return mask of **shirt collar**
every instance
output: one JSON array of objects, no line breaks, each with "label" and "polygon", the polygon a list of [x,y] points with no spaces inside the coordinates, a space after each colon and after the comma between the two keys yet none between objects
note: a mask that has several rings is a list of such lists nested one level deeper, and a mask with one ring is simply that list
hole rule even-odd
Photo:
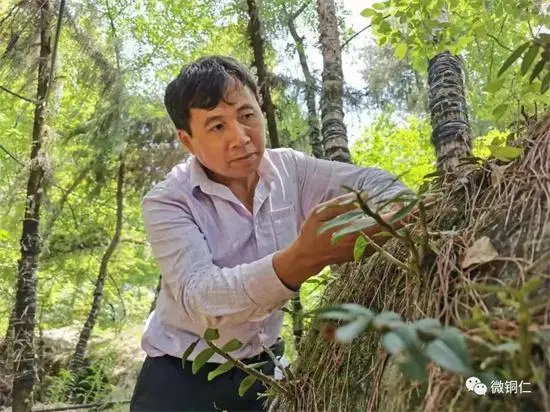
[{"label": "shirt collar", "polygon": [[[189,160],[190,174],[190,183],[193,191],[198,188],[203,192],[209,194],[220,194],[220,190],[224,192],[229,189],[225,186],[211,180],[207,175],[202,165],[194,155],[191,155]],[[275,166],[269,157],[269,149],[266,149],[258,167],[257,171],[260,177],[259,185],[262,183],[269,189],[274,181],[277,174]]]}]

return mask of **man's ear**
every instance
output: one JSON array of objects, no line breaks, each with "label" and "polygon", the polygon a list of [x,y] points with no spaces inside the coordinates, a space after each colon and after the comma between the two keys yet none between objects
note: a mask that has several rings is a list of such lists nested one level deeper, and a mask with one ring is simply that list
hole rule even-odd
[{"label": "man's ear", "polygon": [[180,141],[192,155],[194,152],[193,146],[191,142],[191,136],[185,131],[181,129],[177,129],[177,131],[178,137]]}]

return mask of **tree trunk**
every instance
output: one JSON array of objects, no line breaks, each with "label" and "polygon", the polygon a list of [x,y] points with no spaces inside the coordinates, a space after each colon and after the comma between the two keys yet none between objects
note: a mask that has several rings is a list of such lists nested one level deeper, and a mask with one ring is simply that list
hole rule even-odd
[{"label": "tree trunk", "polygon": [[321,104],[321,118],[324,154],[328,159],[346,162],[352,162],[348,146],[346,127],[344,123],[343,100],[343,76],[338,24],[336,16],[334,0],[317,0],[317,10],[319,18],[319,27],[321,48],[323,57],[322,89]]},{"label": "tree trunk", "polygon": [[262,27],[256,0],[247,0],[249,17],[248,30],[254,54],[254,65],[256,66],[258,79],[262,101],[262,108],[266,115],[271,148],[277,148],[280,146],[279,142],[274,105],[271,98],[267,73],[264,57],[264,41],[262,31]]},{"label": "tree trunk", "polygon": [[35,323],[36,301],[36,274],[38,257],[40,253],[41,245],[39,233],[40,209],[45,173],[42,146],[46,133],[45,120],[48,89],[50,85],[52,44],[51,39],[51,13],[49,0],[37,0],[36,4],[40,12],[40,55],[38,69],[37,104],[35,108],[31,151],[30,172],[27,186],[25,214],[23,224],[21,240],[21,257],[18,263],[18,278],[15,307],[14,332],[13,350],[15,355],[12,400],[12,408],[13,412],[30,411],[33,403],[32,395],[35,378],[35,367],[33,341]]},{"label": "tree trunk", "polygon": [[323,148],[320,136],[320,132],[319,121],[317,113],[315,86],[315,80],[310,71],[307,61],[303,42],[303,38],[298,35],[294,21],[303,10],[308,3],[305,3],[297,12],[290,16],[287,15],[288,25],[289,30],[294,40],[305,80],[305,96],[308,112],[308,121],[310,141],[313,155],[317,158],[324,158]]},{"label": "tree trunk", "polygon": [[121,154],[119,161],[116,198],[117,203],[115,232],[112,239],[103,256],[100,266],[98,277],[96,282],[92,305],[87,319],[80,334],[79,338],[71,363],[70,368],[74,375],[84,365],[84,358],[90,336],[96,322],[103,296],[104,283],[108,273],[108,263],[120,241],[123,222],[123,187],[125,171],[125,165],[124,154]]},{"label": "tree trunk", "polygon": [[429,105],[432,127],[432,142],[436,149],[437,165],[439,171],[456,172],[461,157],[471,156],[471,133],[466,106],[461,64],[459,57],[451,55],[448,51],[434,57],[429,63],[428,73]]}]

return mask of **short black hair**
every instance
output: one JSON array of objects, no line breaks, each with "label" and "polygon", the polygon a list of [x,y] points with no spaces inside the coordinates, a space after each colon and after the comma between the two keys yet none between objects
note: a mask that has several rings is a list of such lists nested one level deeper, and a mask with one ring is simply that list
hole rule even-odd
[{"label": "short black hair", "polygon": [[231,57],[214,55],[201,58],[183,67],[179,74],[166,88],[164,99],[166,109],[176,128],[183,130],[191,135],[190,124],[190,108],[214,109],[223,98],[232,78],[250,89],[259,103],[258,88],[254,79],[246,67]]}]

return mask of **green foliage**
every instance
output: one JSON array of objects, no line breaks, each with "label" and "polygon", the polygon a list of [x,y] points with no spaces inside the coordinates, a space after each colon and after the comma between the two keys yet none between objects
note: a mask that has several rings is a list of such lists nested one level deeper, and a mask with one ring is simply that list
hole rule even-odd
[{"label": "green foliage", "polygon": [[227,361],[219,366],[214,370],[211,373],[210,371],[207,378],[209,382],[218,376],[227,372],[233,368],[235,363],[231,361]]},{"label": "green foliage", "polygon": [[423,182],[425,175],[435,170],[435,152],[430,142],[431,130],[428,120],[409,116],[405,124],[399,124],[393,119],[392,110],[384,112],[374,120],[373,124],[365,130],[363,137],[352,146],[351,153],[354,164],[366,167],[378,167],[389,171],[395,175],[400,175],[403,182],[413,189],[417,189]]},{"label": "green foliage", "polygon": [[369,329],[373,329],[381,334],[381,344],[387,352],[394,356],[403,373],[413,379],[427,379],[426,366],[428,362],[433,362],[443,368],[464,376],[470,376],[474,374],[464,337],[456,328],[442,326],[436,319],[424,319],[411,323],[402,321],[400,316],[393,312],[384,312],[377,314],[370,310],[359,305],[346,304],[317,310],[315,314],[320,318],[348,322],[336,329],[335,336],[336,341],[349,344],[361,334]]},{"label": "green foliage", "polygon": [[[360,13],[370,20],[378,45],[391,48],[398,59],[402,57],[406,47],[405,59],[401,66],[390,63],[376,59],[368,65],[370,78],[376,78],[375,73],[396,78],[408,76],[407,64],[413,68],[415,75],[407,83],[412,91],[420,79],[425,77],[428,62],[439,53],[447,51],[463,57],[470,119],[477,134],[484,134],[492,128],[505,128],[515,117],[516,111],[501,107],[493,116],[496,107],[504,103],[511,103],[513,108],[523,105],[528,113],[533,113],[536,107],[543,107],[545,100],[541,93],[545,92],[550,84],[549,65],[542,62],[549,60],[548,34],[542,29],[549,24],[548,13],[543,11],[544,7],[541,3],[526,1],[521,2],[505,1],[493,2],[456,0],[451,2],[440,1],[410,3],[404,0],[379,2]],[[513,63],[523,55],[522,64],[514,69]],[[531,68],[531,76],[526,76]]]},{"label": "green foliage", "polygon": [[197,355],[193,361],[192,366],[192,370],[193,374],[196,374],[206,363],[213,356],[215,352],[212,348],[208,348],[197,354]]},{"label": "green foliage", "polygon": [[[540,76],[541,80],[540,93],[544,94],[550,86],[550,35],[547,33],[541,33],[538,38],[532,40],[524,43],[514,50],[504,63],[499,71],[498,76],[500,76],[509,69],[512,64],[522,56],[522,61],[520,71],[522,75],[526,75],[531,68],[535,60],[537,60],[529,77],[529,83],[531,83]],[[540,50],[540,59],[536,59]]]},{"label": "green foliage", "polygon": [[255,376],[249,375],[241,381],[240,385],[238,390],[239,396],[243,397],[246,392],[247,392],[257,379]]}]

